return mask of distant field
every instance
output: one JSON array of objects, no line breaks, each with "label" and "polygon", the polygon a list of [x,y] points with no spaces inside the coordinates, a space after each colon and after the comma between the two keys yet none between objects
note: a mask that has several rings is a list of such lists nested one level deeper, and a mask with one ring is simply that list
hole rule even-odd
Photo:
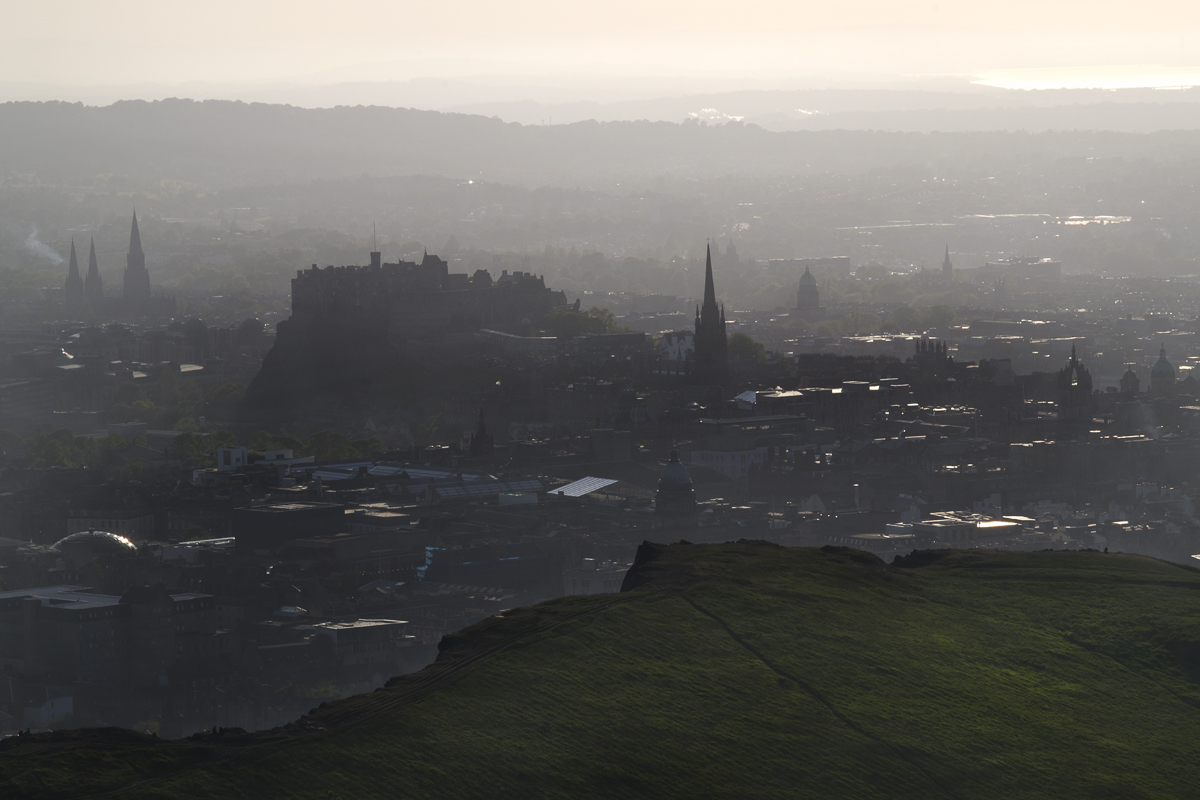
[{"label": "distant field", "polygon": [[577,798],[581,797],[1022,798],[1182,798],[1200,795],[1200,572],[1140,557],[1101,553],[948,551],[918,555],[896,568],[858,551],[797,549],[744,543],[644,548],[623,594],[560,600],[480,623],[450,639],[438,664],[374,693],[329,705],[290,728],[259,735],[206,736],[171,744],[116,731],[35,737],[0,747],[0,797],[8,799],[108,795],[123,798]]}]

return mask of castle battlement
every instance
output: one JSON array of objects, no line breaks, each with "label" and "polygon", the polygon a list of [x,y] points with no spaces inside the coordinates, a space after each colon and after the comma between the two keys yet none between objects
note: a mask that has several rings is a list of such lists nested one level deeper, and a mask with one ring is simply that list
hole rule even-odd
[{"label": "castle battlement", "polygon": [[314,264],[309,270],[300,270],[292,281],[292,304],[293,320],[341,319],[351,322],[370,323],[387,318],[405,328],[418,319],[430,322],[442,315],[445,322],[470,323],[472,319],[480,323],[525,312],[534,312],[538,316],[566,301],[562,294],[547,289],[543,278],[528,273],[507,271],[495,282],[486,270],[479,270],[473,275],[449,273],[448,264],[437,256],[426,254],[420,262],[382,263],[377,253],[372,253],[372,264],[321,268]]}]

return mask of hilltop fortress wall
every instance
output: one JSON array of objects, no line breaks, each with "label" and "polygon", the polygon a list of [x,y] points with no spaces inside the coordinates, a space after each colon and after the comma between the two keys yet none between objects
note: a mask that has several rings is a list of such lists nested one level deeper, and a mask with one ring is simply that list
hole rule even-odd
[{"label": "hilltop fortress wall", "polygon": [[409,337],[420,338],[454,330],[475,330],[482,326],[519,324],[526,319],[533,323],[555,308],[566,305],[565,294],[548,289],[543,278],[525,272],[505,273],[495,283],[488,272],[479,269],[474,276],[449,273],[446,261],[426,254],[422,262],[374,263],[367,266],[312,268],[298,272],[292,283],[292,322],[303,326],[325,322],[358,326],[384,327],[393,343]]}]

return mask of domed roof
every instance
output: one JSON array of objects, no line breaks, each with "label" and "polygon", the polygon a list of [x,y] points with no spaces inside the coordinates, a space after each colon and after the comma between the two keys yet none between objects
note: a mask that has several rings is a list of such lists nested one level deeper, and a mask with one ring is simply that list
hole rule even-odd
[{"label": "domed roof", "polygon": [[51,547],[79,561],[90,560],[104,556],[116,557],[137,555],[137,547],[129,539],[109,532],[90,530],[67,535]]},{"label": "domed roof", "polygon": [[1132,378],[1136,379],[1138,377],[1136,373],[1130,365],[1127,369],[1126,373],[1124,373],[1123,378]]},{"label": "domed roof", "polygon": [[1174,368],[1166,358],[1165,347],[1160,349],[1159,360],[1154,364],[1151,370],[1152,373],[1174,373]]},{"label": "domed roof", "polygon": [[804,286],[806,285],[815,286],[816,282],[815,278],[811,273],[807,266],[804,273],[800,278],[800,285]]},{"label": "domed roof", "polygon": [[664,485],[677,486],[685,486],[690,487],[692,483],[689,475],[685,467],[680,461],[678,450],[673,448],[670,455],[669,461],[664,466],[660,480],[660,486]]}]

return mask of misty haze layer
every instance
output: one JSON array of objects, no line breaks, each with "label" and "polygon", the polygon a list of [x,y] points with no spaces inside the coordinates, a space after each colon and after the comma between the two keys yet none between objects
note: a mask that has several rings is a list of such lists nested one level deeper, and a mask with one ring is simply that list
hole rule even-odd
[{"label": "misty haze layer", "polygon": [[1165,131],[1142,135],[1109,132],[920,134],[841,131],[776,133],[745,123],[583,122],[560,126],[523,126],[481,116],[374,107],[316,109],[216,101],[169,100],[158,102],[123,102],[101,108],[59,103],[11,103],[0,106],[0,134],[7,145],[0,154],[0,170],[60,181],[109,172],[133,177],[181,180],[212,186],[357,175],[436,174],[536,183],[627,175],[802,174],[812,172],[855,172],[883,166],[923,164],[946,167],[999,164],[1014,158],[1112,157],[1168,159],[1192,155],[1200,138],[1196,131]]}]

